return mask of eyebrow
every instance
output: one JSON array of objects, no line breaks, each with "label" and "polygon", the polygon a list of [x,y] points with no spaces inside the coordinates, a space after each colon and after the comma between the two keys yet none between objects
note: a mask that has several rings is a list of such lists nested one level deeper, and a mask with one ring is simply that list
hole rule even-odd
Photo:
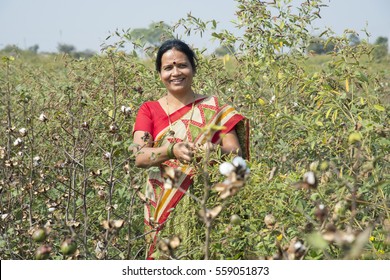
[{"label": "eyebrow", "polygon": [[189,62],[185,61],[174,61],[171,63],[167,63],[162,65],[162,67],[170,66],[175,65],[181,65],[186,64],[184,65],[190,64]]}]

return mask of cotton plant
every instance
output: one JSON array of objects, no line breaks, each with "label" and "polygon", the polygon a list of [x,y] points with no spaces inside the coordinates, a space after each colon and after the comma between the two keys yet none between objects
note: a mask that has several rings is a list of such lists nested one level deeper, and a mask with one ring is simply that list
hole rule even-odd
[{"label": "cotton plant", "polygon": [[245,182],[249,175],[250,170],[247,166],[246,162],[241,156],[237,156],[230,162],[223,162],[219,167],[219,172],[227,178],[221,183],[217,183],[214,187],[215,190],[219,192],[220,199],[225,199],[235,194],[244,186]]}]

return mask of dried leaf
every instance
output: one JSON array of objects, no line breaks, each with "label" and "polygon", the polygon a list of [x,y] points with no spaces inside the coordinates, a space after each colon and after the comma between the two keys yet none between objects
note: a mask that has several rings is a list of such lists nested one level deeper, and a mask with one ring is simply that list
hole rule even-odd
[{"label": "dried leaf", "polygon": [[372,228],[370,227],[368,227],[356,237],[356,239],[352,247],[349,252],[349,253],[346,257],[346,259],[354,259],[358,258],[361,254],[365,245],[368,243],[371,234]]}]

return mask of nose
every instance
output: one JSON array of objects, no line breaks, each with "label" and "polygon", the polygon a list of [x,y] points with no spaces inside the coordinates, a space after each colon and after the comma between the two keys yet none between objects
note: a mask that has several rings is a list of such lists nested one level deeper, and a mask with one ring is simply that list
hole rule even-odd
[{"label": "nose", "polygon": [[179,68],[175,65],[172,70],[172,75],[179,75],[181,73]]}]

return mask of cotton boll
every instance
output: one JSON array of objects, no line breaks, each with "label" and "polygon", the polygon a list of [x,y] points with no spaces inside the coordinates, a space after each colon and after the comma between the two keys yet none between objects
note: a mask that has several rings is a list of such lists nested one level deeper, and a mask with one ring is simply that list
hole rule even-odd
[{"label": "cotton boll", "polygon": [[245,160],[241,157],[238,156],[233,159],[232,164],[237,168],[242,169],[246,169],[246,164]]},{"label": "cotton boll", "polygon": [[33,166],[37,166],[41,163],[41,159],[40,156],[35,156],[33,159]]},{"label": "cotton boll", "polygon": [[18,138],[14,141],[13,145],[16,146],[20,146],[23,142],[24,141],[20,138]]},{"label": "cotton boll", "polygon": [[132,112],[131,108],[130,107],[122,106],[121,107],[121,112],[127,116],[130,116]]},{"label": "cotton boll", "polygon": [[314,172],[310,171],[308,172],[306,172],[303,177],[303,180],[307,183],[312,186],[316,185],[316,178]]},{"label": "cotton boll", "polygon": [[110,152],[106,152],[103,154],[103,158],[107,160],[111,158],[111,153]]},{"label": "cotton boll", "polygon": [[232,173],[235,169],[234,165],[228,162],[226,162],[222,163],[219,167],[219,170],[221,174],[227,176]]},{"label": "cotton boll", "polygon": [[19,131],[19,133],[21,136],[22,137],[26,136],[27,134],[27,129],[25,128],[21,128]]},{"label": "cotton boll", "polygon": [[41,113],[39,117],[39,120],[43,122],[46,122],[48,120],[47,116],[43,113]]}]

